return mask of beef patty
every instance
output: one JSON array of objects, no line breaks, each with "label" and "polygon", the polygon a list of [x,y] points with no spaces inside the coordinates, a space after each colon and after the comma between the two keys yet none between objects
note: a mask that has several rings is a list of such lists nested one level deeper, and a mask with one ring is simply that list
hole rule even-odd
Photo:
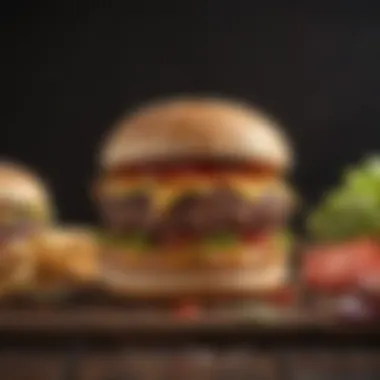
[{"label": "beef patty", "polygon": [[102,206],[102,214],[107,225],[111,230],[128,234],[129,232],[140,231],[147,232],[153,236],[167,237],[177,235],[188,234],[201,236],[224,231],[242,233],[247,233],[260,229],[275,228],[281,226],[286,222],[291,206],[291,202],[282,196],[267,194],[254,201],[247,200],[243,196],[228,188],[220,188],[206,194],[194,193],[186,193],[173,202],[163,213],[158,214],[154,207],[153,202],[148,194],[140,193],[130,194],[118,200],[103,202]]}]

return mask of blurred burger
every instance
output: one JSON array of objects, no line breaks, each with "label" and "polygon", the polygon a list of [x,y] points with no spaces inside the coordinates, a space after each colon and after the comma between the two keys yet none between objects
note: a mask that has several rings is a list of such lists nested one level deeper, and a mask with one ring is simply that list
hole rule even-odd
[{"label": "blurred burger", "polygon": [[27,236],[39,230],[51,222],[53,216],[51,200],[46,186],[39,177],[28,169],[20,165],[9,162],[0,162],[0,245],[14,238],[18,238]]},{"label": "blurred burger", "polygon": [[284,179],[292,164],[292,153],[285,135],[272,120],[257,110],[243,104],[214,99],[175,99],[152,104],[123,119],[110,133],[102,149],[100,159],[101,168],[95,190],[95,195],[107,232],[105,238],[105,274],[109,286],[126,295],[138,297],[209,296],[253,297],[259,294],[266,294],[284,286],[288,278],[288,264],[289,251],[283,231],[293,207],[293,196]]},{"label": "blurred burger", "polygon": [[25,289],[34,275],[36,261],[30,245],[30,238],[44,229],[53,219],[52,205],[46,186],[36,174],[21,165],[3,160],[0,164],[0,253],[1,257],[0,264],[0,291],[2,295]]}]

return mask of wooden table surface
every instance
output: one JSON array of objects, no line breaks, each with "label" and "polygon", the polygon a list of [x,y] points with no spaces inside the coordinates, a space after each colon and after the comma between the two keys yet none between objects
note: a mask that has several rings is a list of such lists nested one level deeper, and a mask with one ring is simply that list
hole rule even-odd
[{"label": "wooden table surface", "polygon": [[380,378],[380,328],[372,324],[343,324],[329,317],[298,309],[283,309],[281,313],[266,309],[228,309],[218,313],[210,311],[190,316],[177,315],[171,311],[141,310],[117,306],[96,305],[58,306],[39,305],[31,306],[0,307],[0,380],[156,380],[247,379],[279,380],[290,379],[374,380]]},{"label": "wooden table surface", "polygon": [[182,335],[191,336],[195,333],[207,336],[254,336],[258,335],[273,336],[291,336],[295,337],[310,336],[320,337],[337,336],[349,338],[354,335],[358,339],[362,337],[380,335],[380,324],[370,323],[344,323],[327,314],[293,308],[272,309],[268,308],[230,309],[214,311],[206,311],[193,315],[181,315],[171,310],[163,311],[152,309],[138,309],[110,306],[85,305],[73,307],[55,307],[38,305],[33,307],[20,306],[16,307],[0,307],[0,334],[3,338],[12,336],[25,337],[33,336],[69,339],[74,338],[99,337],[106,338],[129,339],[146,335],[152,337]]}]

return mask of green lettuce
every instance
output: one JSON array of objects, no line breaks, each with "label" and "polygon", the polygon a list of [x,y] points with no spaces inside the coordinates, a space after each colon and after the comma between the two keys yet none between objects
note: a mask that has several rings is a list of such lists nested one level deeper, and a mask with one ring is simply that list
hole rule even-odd
[{"label": "green lettuce", "polygon": [[241,240],[238,235],[231,232],[223,232],[214,234],[208,236],[202,240],[202,246],[206,252],[213,252],[216,250],[222,250],[232,248],[238,244]]},{"label": "green lettuce", "polygon": [[135,233],[126,235],[110,234],[111,233],[98,232],[97,236],[99,240],[102,244],[109,245],[116,247],[125,248],[129,248],[134,251],[141,252],[148,250],[151,246],[151,242],[147,235],[143,233]]},{"label": "green lettuce", "polygon": [[320,203],[308,218],[307,224],[308,230],[312,237],[320,240],[337,241],[362,236],[376,236],[380,235],[380,157],[374,156],[363,160],[356,166],[348,168],[344,173],[340,184],[334,189],[325,195]]}]

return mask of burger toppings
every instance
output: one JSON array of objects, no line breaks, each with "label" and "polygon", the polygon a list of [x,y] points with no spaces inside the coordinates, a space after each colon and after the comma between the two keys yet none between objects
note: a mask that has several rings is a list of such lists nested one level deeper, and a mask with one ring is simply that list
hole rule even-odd
[{"label": "burger toppings", "polygon": [[170,230],[178,234],[189,232],[198,235],[212,235],[225,231],[242,233],[255,230],[260,226],[262,228],[274,226],[260,224],[260,201],[256,203],[246,200],[237,193],[230,189],[219,188],[207,194],[191,196],[186,195],[178,200],[163,216],[162,222],[169,225]]},{"label": "burger toppings", "polygon": [[114,242],[132,247],[134,246],[145,247],[150,244],[169,245],[181,245],[195,242],[205,247],[228,246],[236,245],[240,241],[255,238],[259,232],[272,230],[284,225],[291,209],[292,202],[286,190],[273,181],[257,181],[237,179],[215,177],[215,178],[184,177],[158,182],[152,181],[150,187],[139,187],[137,181],[124,182],[124,188],[119,184],[117,195],[113,192],[105,191],[99,193],[105,222],[112,232]]},{"label": "burger toppings", "polygon": [[149,230],[152,226],[154,214],[151,200],[148,194],[147,194],[142,191],[137,191],[130,193],[128,193],[122,197],[118,197],[105,200],[102,209],[105,220],[115,232],[134,232],[144,230]]},{"label": "burger toppings", "polygon": [[211,235],[207,236],[202,240],[203,252],[213,252],[216,250],[220,250],[232,248],[237,246],[241,240],[238,235],[231,233],[224,232],[226,233],[220,232],[222,233],[218,233]]},{"label": "burger toppings", "polygon": [[126,233],[114,232],[110,232],[106,234],[101,234],[101,240],[107,245],[111,245],[117,248],[121,248],[123,249],[127,247],[131,252],[141,253],[149,251],[152,246],[153,240],[151,236],[143,232],[132,232]]}]

